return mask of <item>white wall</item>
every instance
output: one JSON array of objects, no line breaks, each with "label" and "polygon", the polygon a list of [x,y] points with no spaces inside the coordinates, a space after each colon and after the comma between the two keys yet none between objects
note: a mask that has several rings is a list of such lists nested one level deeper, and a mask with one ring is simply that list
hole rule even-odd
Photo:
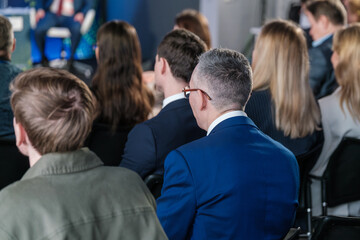
[{"label": "white wall", "polygon": [[224,47],[240,51],[242,51],[248,42],[251,41],[251,36],[250,29],[254,27],[260,27],[262,23],[261,18],[262,3],[266,2],[265,17],[267,19],[280,18],[286,19],[288,14],[289,7],[291,2],[295,2],[297,0],[268,0],[264,1],[260,0],[200,0],[200,11],[208,18],[212,37],[213,47]]}]

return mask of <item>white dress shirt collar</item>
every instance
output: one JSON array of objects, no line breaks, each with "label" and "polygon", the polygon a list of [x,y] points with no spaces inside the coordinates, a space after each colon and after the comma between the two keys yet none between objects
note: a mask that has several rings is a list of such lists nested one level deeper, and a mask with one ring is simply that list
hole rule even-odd
[{"label": "white dress shirt collar", "polygon": [[184,93],[179,93],[168,97],[163,100],[163,103],[162,108],[163,108],[170,103],[175,101],[181,99],[185,98]]},{"label": "white dress shirt collar", "polygon": [[208,129],[207,134],[208,136],[214,128],[220,123],[225,120],[233,117],[242,116],[247,116],[245,112],[240,110],[235,110],[237,111],[232,111],[224,114],[219,117],[212,122]]}]

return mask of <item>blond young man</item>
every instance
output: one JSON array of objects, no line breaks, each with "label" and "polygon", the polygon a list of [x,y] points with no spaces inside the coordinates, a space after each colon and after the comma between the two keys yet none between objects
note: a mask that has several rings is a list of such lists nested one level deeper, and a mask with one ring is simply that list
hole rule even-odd
[{"label": "blond young man", "polygon": [[81,148],[91,128],[94,110],[94,99],[89,89],[82,81],[65,71],[45,68],[37,68],[20,74],[11,85],[11,103],[14,114],[14,125],[17,145],[20,151],[29,158],[31,168],[25,174],[21,180],[3,189],[0,194],[0,217],[7,220],[0,222],[0,239],[20,239],[24,240],[31,239],[167,239],[160,225],[155,213],[155,202],[151,194],[138,176],[127,169],[103,167],[100,159],[93,153],[86,148]]}]

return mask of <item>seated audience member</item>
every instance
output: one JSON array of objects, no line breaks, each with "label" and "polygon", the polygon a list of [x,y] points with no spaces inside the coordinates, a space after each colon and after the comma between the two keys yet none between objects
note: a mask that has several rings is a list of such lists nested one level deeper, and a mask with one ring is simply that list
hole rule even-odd
[{"label": "seated audience member", "polygon": [[86,148],[81,147],[91,128],[94,110],[94,100],[88,87],[80,80],[66,71],[43,68],[37,68],[20,74],[13,82],[11,86],[11,104],[15,115],[14,122],[17,145],[20,151],[29,158],[31,168],[26,173],[21,180],[3,189],[0,193],[0,217],[5,220],[0,223],[0,239],[112,239],[167,239],[156,216],[154,199],[138,175],[124,168],[105,167],[98,157]]},{"label": "seated audience member", "polygon": [[360,0],[346,0],[348,1],[344,1],[344,5],[346,6],[347,10],[348,23],[350,24],[351,23],[360,22]]},{"label": "seated audience member", "polygon": [[11,24],[7,18],[0,15],[0,138],[5,139],[15,139],[14,131],[13,126],[13,113],[11,109],[10,102],[10,96],[9,85],[12,79],[22,71],[10,62],[12,54],[15,49],[16,39],[15,41],[14,35]]},{"label": "seated audience member", "polygon": [[211,49],[211,39],[208,22],[207,18],[202,14],[198,11],[193,9],[185,9],[176,16],[174,29],[181,28],[188,30],[193,33],[200,37],[206,44],[208,49]]},{"label": "seated audience member", "polygon": [[[331,59],[335,70],[336,79],[339,84],[339,88],[332,94],[319,100],[319,103],[322,116],[322,121],[324,133],[324,145],[321,153],[315,165],[310,173],[317,176],[322,176],[327,166],[330,157],[341,141],[343,137],[360,138],[360,110],[359,106],[360,98],[360,84],[359,80],[360,72],[360,51],[359,47],[360,43],[360,25],[356,24],[335,33],[333,47],[334,51]],[[332,208],[328,208],[328,213],[332,215],[360,216],[360,201],[349,203]],[[318,216],[321,212],[320,183],[316,182],[312,184],[313,214]]]},{"label": "seated audience member", "polygon": [[338,0],[337,2],[331,1],[314,1],[307,5],[306,13],[311,25],[310,34],[313,40],[312,44],[312,48],[309,49],[310,69],[310,73],[309,77],[310,81],[310,85],[317,100],[332,93],[336,88],[338,86],[336,82],[332,65],[330,60],[332,53],[332,45],[333,33],[337,30],[342,28],[346,23],[346,12],[343,5]]},{"label": "seated audience member", "polygon": [[252,85],[252,74],[250,65],[243,55],[234,51],[223,49],[214,49],[201,55],[190,81],[189,88],[184,89],[185,94],[188,94],[191,107],[198,124],[202,129],[207,130],[207,136],[185,145],[173,151],[166,157],[165,164],[164,183],[161,196],[158,200],[158,207],[157,214],[164,229],[170,239],[282,239],[286,234],[293,223],[298,202],[299,179],[298,166],[294,155],[287,149],[261,132],[243,111],[250,94]]},{"label": "seated audience member", "polygon": [[79,43],[81,39],[81,33],[80,31],[82,22],[83,22],[85,15],[90,9],[95,7],[95,0],[74,0],[70,1],[56,0],[36,0],[36,18],[37,26],[34,32],[35,36],[35,40],[38,47],[40,51],[42,59],[41,62],[43,66],[49,66],[48,60],[45,54],[45,40],[47,31],[52,27],[64,27],[68,28],[71,33],[71,53],[70,58],[68,62],[68,69],[72,66],[73,61],[75,52]]},{"label": "seated audience member", "polygon": [[163,102],[163,108],[157,116],[143,123],[136,125],[129,134],[120,166],[134,170],[143,178],[150,174],[154,173],[163,174],[163,166],[166,155],[171,151],[184,144],[205,136],[205,132],[198,127],[188,102],[181,90],[188,85],[191,75],[198,61],[198,57],[206,50],[206,45],[198,36],[184,29],[177,29],[167,34],[158,47],[154,69],[155,73],[155,83],[160,90],[163,91],[165,98]]},{"label": "seated audience member", "polygon": [[290,150],[297,156],[306,153],[313,147],[322,141],[322,133],[319,129],[320,119],[320,112],[308,82],[308,70],[309,68],[306,41],[302,30],[289,21],[276,20],[268,23],[264,26],[257,40],[253,54],[253,61],[254,81],[253,92],[245,110],[248,115],[261,130],[275,140],[281,143]]},{"label": "seated audience member", "polygon": [[105,165],[118,166],[120,163],[129,131],[137,124],[147,120],[152,109],[153,99],[152,94],[142,82],[141,53],[139,40],[135,28],[126,22],[114,20],[102,25],[98,31],[97,36],[97,47],[95,51],[98,62],[98,66],[97,71],[91,83],[93,91],[97,100],[97,117],[94,122],[92,130],[85,144],[101,158]]}]

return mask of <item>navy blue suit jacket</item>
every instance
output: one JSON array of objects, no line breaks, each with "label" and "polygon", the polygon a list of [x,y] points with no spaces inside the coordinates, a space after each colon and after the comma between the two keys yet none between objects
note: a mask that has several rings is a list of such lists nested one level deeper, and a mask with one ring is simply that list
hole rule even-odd
[{"label": "navy blue suit jacket", "polygon": [[292,153],[280,144],[261,132],[248,117],[232,117],[218,124],[208,136],[192,142],[181,147],[170,153],[165,161],[164,183],[161,196],[157,202],[158,206],[157,213],[160,221],[169,239],[238,239],[257,240],[282,239],[292,225],[298,203],[299,177],[297,161]]},{"label": "navy blue suit jacket", "polygon": [[[92,8],[95,8],[95,0],[74,0],[74,9],[75,13],[81,12],[85,14],[86,12]],[[37,0],[36,3],[36,9],[43,9],[48,12],[51,5],[53,2],[53,0]]]},{"label": "navy blue suit jacket", "polygon": [[158,115],[151,119],[135,126],[130,132],[125,147],[123,158],[120,164],[121,167],[128,168],[136,172],[143,178],[152,173],[163,174],[163,168],[164,160],[167,154],[178,147],[185,144],[202,137],[206,135],[205,131],[199,128],[194,117],[188,99],[181,99],[170,103],[161,110]]},{"label": "navy blue suit jacket", "polygon": [[309,76],[310,81],[310,85],[316,98],[319,99],[325,96],[329,95],[334,92],[338,85],[335,78],[333,67],[331,61],[331,56],[333,52],[332,47],[333,36],[332,36],[326,40],[320,45],[316,47],[309,48],[310,69]]}]

